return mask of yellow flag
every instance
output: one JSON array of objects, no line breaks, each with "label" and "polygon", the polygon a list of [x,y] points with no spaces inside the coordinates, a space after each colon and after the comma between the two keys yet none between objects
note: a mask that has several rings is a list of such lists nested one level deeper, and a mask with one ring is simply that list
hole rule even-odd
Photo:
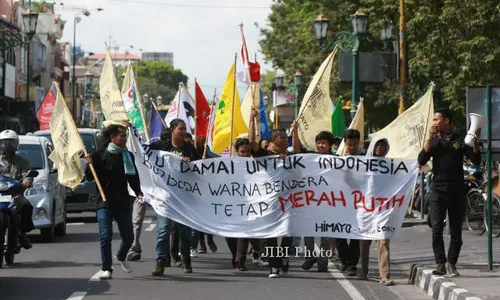
[{"label": "yellow flag", "polygon": [[250,114],[253,106],[257,111],[256,117],[254,121],[255,129],[255,137],[257,142],[260,141],[261,130],[260,113],[260,85],[256,82],[252,82],[248,89],[244,99],[241,105],[241,112],[244,122],[248,128],[250,124]]},{"label": "yellow flag", "polygon": [[[357,107],[356,113],[348,129],[355,129],[359,131],[360,133],[360,141],[359,146],[362,150],[364,143],[364,106],[363,99],[362,97]],[[345,155],[345,149],[344,140],[342,140],[341,144],[338,149],[337,154],[338,152],[340,156]]]},{"label": "yellow flag", "polygon": [[230,147],[232,143],[240,134],[248,132],[248,128],[245,123],[241,114],[239,94],[235,84],[235,64],[233,64],[228,74],[223,90],[218,103],[214,125],[213,138],[213,151],[219,154],[228,147]]},{"label": "yellow flag", "polygon": [[434,84],[432,83],[424,95],[413,105],[399,116],[386,127],[379,131],[370,135],[370,137],[381,136],[387,138],[390,146],[390,150],[386,156],[392,158],[412,159],[416,159],[419,153],[422,149],[427,135],[432,125],[432,121],[434,112],[433,94]]},{"label": "yellow flag", "polygon": [[81,167],[80,154],[83,151],[84,147],[71,115],[57,84],[53,84],[57,92],[56,98],[56,102],[53,109],[53,113],[50,120],[51,136],[55,148],[49,157],[55,164],[58,170],[58,181],[63,185],[72,189],[75,189],[83,179],[83,172]]},{"label": "yellow flag", "polygon": [[304,96],[300,109],[298,117],[298,130],[299,140],[306,149],[312,151],[316,150],[316,144],[315,139],[316,135],[322,131],[326,130],[330,131],[331,127],[331,103],[329,87],[333,60],[337,52],[337,46],[335,49],[322,64],[314,76]]},{"label": "yellow flag", "polygon": [[106,56],[105,62],[103,67],[99,81],[100,93],[102,111],[107,121],[119,121],[128,120],[128,119],[116,79],[114,72],[114,68],[110,54],[108,49]]}]

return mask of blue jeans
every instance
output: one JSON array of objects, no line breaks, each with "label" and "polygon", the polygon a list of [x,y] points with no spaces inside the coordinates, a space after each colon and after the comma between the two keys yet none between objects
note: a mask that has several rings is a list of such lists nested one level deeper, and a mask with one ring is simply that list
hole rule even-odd
[{"label": "blue jeans", "polygon": [[171,226],[171,222],[168,218],[158,215],[157,216],[157,222],[156,245],[156,256],[157,254],[156,260],[166,261],[170,259],[170,240]]},{"label": "blue jeans", "polygon": [[127,211],[111,210],[108,208],[101,208],[97,210],[97,216],[99,228],[99,232],[101,251],[102,271],[112,271],[112,262],[111,245],[113,234],[113,224],[112,226],[113,219],[116,221],[122,240],[120,247],[116,254],[118,261],[125,261],[127,253],[133,242],[134,237],[132,219],[132,211]]}]

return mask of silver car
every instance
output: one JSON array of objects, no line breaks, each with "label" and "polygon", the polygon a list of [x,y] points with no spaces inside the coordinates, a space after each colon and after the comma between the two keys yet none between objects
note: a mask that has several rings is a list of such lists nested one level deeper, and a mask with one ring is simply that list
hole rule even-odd
[{"label": "silver car", "polygon": [[[96,205],[98,193],[95,181],[89,182],[84,179],[74,191],[66,189],[67,196],[66,201],[66,208],[69,213],[78,213],[88,211],[96,211]],[[101,132],[99,129],[95,129],[79,128],[78,130],[88,153],[92,154],[97,151],[97,145]],[[38,131],[33,134],[36,136],[43,136],[51,139],[50,131],[46,130],[44,131]],[[82,166],[84,173],[86,166],[82,156]]]},{"label": "silver car", "polygon": [[36,229],[40,229],[42,237],[45,242],[53,242],[56,235],[61,236],[66,235],[66,207],[65,203],[66,197],[65,187],[58,183],[57,170],[52,161],[48,158],[54,149],[52,144],[47,138],[34,136],[20,136],[20,141],[18,150],[16,154],[26,159],[30,164],[30,168],[38,171],[39,175],[34,179],[33,186],[25,191],[25,196],[33,206],[33,221]]}]

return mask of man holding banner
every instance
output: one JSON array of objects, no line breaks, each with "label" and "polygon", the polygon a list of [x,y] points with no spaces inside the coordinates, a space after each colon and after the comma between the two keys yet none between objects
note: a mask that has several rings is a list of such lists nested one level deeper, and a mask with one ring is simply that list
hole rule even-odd
[{"label": "man holding banner", "polygon": [[[432,228],[432,243],[437,267],[433,274],[441,276],[445,275],[456,276],[460,275],[456,267],[462,243],[462,225],[465,207],[464,192],[464,181],[463,162],[464,156],[469,156],[473,164],[480,165],[481,160],[480,145],[476,140],[471,154],[470,148],[465,145],[463,137],[459,134],[453,131],[451,126],[452,118],[451,110],[446,109],[439,109],[435,111],[431,127],[423,148],[418,157],[418,162],[422,167],[432,158],[433,171],[434,175],[429,198],[429,212]],[[450,234],[450,243],[447,256],[446,257],[443,236],[444,223],[446,215],[448,211]],[[480,136],[482,128],[478,128],[475,136]],[[448,269],[444,266],[448,261]]]}]

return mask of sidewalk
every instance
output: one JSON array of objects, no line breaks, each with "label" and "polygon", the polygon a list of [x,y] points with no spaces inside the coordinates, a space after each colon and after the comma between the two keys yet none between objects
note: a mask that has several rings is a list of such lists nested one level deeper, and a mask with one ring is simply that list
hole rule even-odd
[{"label": "sidewalk", "polygon": [[[488,259],[487,237],[486,233],[482,236],[475,236],[464,228],[463,235],[463,246],[457,266],[462,276],[454,278],[432,276],[432,269],[436,267],[431,242],[431,229],[426,225],[417,225],[412,227],[402,228],[401,232],[391,241],[391,272],[396,279],[405,273],[410,275],[410,283],[414,284],[434,299],[491,300],[500,300],[500,238],[493,238],[493,256],[495,264],[494,272],[488,272]],[[371,251],[371,262],[370,269],[376,272],[376,251]],[[445,230],[445,245],[448,249],[449,237]]]}]

